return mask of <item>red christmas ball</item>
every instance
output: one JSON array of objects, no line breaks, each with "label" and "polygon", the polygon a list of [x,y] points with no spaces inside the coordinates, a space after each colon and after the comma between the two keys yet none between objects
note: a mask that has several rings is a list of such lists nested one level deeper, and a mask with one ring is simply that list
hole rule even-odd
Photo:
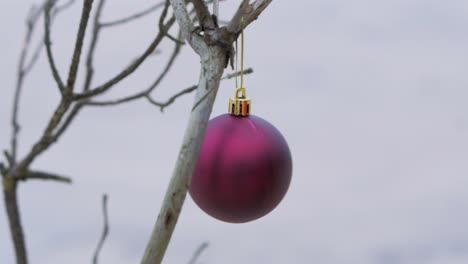
[{"label": "red christmas ball", "polygon": [[284,138],[276,128],[264,119],[253,115],[242,117],[226,114],[217,117],[209,121],[196,168],[192,178],[189,192],[196,204],[209,215],[220,220],[233,223],[242,223],[252,221],[269,213],[277,206],[286,194],[291,180],[292,170],[292,161],[290,151]]}]

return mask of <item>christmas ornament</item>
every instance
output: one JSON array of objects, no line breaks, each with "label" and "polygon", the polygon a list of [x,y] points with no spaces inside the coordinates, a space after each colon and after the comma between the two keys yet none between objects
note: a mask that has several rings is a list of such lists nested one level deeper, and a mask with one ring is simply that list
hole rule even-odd
[{"label": "christmas ornament", "polygon": [[246,92],[243,86],[243,44],[244,40],[242,31],[241,78],[241,88],[237,88],[235,95],[229,102],[229,113],[217,117],[209,121],[197,164],[191,182],[189,193],[197,205],[208,214],[220,220],[233,223],[243,223],[257,219],[269,213],[280,203],[287,191],[290,183],[292,171],[292,159],[287,143],[279,131],[272,125],[264,119],[250,114],[251,102],[246,96]]}]

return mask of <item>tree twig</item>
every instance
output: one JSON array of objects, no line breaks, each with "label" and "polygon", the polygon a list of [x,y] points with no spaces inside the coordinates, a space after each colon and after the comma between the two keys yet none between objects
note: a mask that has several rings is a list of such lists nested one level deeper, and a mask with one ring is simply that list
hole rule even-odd
[{"label": "tree twig", "polygon": [[90,44],[86,58],[86,69],[85,82],[83,87],[83,91],[86,91],[90,89],[91,83],[94,76],[94,70],[93,63],[94,55],[98,40],[99,35],[101,28],[100,19],[105,2],[105,0],[100,0],[97,7],[93,22],[93,27],[91,39]]},{"label": "tree twig", "polygon": [[[240,5],[237,11],[231,20],[227,28],[228,31],[237,34],[239,34],[242,29],[247,27],[251,23],[257,19],[260,15],[268,6],[273,0],[255,0],[251,5],[249,0],[243,0]],[[242,24],[241,21],[242,16],[244,18],[244,22]]]},{"label": "tree twig", "polygon": [[94,96],[101,94],[105,92],[118,83],[127,77],[137,69],[146,59],[149,55],[153,53],[156,48],[165,36],[167,32],[174,23],[176,18],[172,17],[164,26],[164,32],[159,30],[159,32],[153,41],[143,54],[121,72],[111,79],[103,84],[93,89],[86,91],[82,93],[74,94],[73,99],[76,100],[80,100],[87,99]]},{"label": "tree twig", "polygon": [[184,0],[169,0],[176,16],[177,21],[184,37],[197,54],[201,54],[202,51],[207,49],[207,46],[202,37],[197,34],[195,28],[187,10]]},{"label": "tree twig", "polygon": [[104,194],[102,198],[102,203],[103,223],[103,230],[101,236],[99,240],[93,256],[93,264],[98,264],[98,258],[101,250],[108,235],[109,231],[109,226],[108,213],[107,204],[108,198],[107,194]]},{"label": "tree twig", "polygon": [[[29,166],[39,154],[46,150],[54,141],[53,133],[70,107],[72,102],[71,97],[67,94],[74,85],[78,68],[75,64],[79,64],[81,51],[84,37],[90,12],[91,12],[92,4],[93,0],[84,0],[82,10],[81,18],[72,59],[69,76],[67,83],[67,87],[64,86],[59,76],[56,80],[61,88],[62,97],[60,102],[50,120],[43,134],[23,160],[17,166],[18,174],[23,174],[27,172]],[[45,8],[45,21],[46,40],[45,44],[49,54],[50,48],[50,11],[55,1],[49,1]],[[49,63],[53,69],[55,68],[54,63]],[[66,87],[69,91],[64,91]],[[49,55],[49,61],[52,57]]]},{"label": "tree twig", "polygon": [[165,1],[158,3],[144,10],[128,16],[123,18],[107,22],[103,22],[99,25],[102,27],[110,27],[120,25],[125,23],[130,22],[139,18],[141,18],[155,11],[164,6],[165,2]]},{"label": "tree twig", "polygon": [[209,245],[207,242],[203,242],[202,244],[198,246],[198,247],[194,253],[192,257],[188,263],[189,264],[196,264],[197,261],[203,252]]},{"label": "tree twig", "polygon": [[64,90],[65,90],[65,86],[61,78],[57,68],[52,50],[51,46],[52,44],[50,35],[51,25],[51,17],[50,13],[55,1],[48,1],[46,0],[46,4],[44,10],[44,29],[45,35],[44,40],[44,44],[46,48],[46,52],[49,65],[50,69],[51,67],[52,74],[60,92],[63,94]]},{"label": "tree twig", "polygon": [[[158,87],[173,65],[177,57],[180,53],[182,45],[178,42],[176,42],[172,53],[165,67],[162,72],[158,77],[149,87],[142,91],[132,95],[127,96],[117,99],[106,101],[89,101],[84,103],[85,105],[96,106],[111,106],[129,102],[132,101],[143,98],[148,95],[157,87]],[[179,36],[180,38],[180,33]]]},{"label": "tree twig", "polygon": [[[152,104],[159,107],[162,112],[165,108],[175,102],[175,100],[182,96],[186,94],[188,94],[196,90],[198,88],[197,84],[187,88],[177,93],[164,102],[159,102],[155,100],[149,95],[147,97],[148,101]],[[222,80],[226,79],[230,79],[240,75],[240,73],[231,73],[220,79]],[[253,68],[249,68],[244,71],[244,75],[247,75],[253,73]],[[206,96],[205,96],[195,103],[191,110],[193,110]]]},{"label": "tree twig", "polygon": [[20,99],[25,77],[37,59],[34,55],[30,63],[25,66],[27,56],[31,42],[32,36],[36,28],[36,25],[41,13],[42,13],[43,5],[38,8],[31,7],[26,23],[27,25],[27,30],[24,39],[17,68],[17,75],[15,91],[13,102],[12,114],[11,123],[12,127],[11,142],[11,155],[14,164],[17,158],[17,152],[18,136],[20,129],[19,120],[18,122],[19,107]]},{"label": "tree twig", "polygon": [[72,122],[76,117],[80,111],[82,109],[83,105],[82,103],[76,103],[72,108],[64,119],[60,124],[56,130],[55,134],[53,134],[52,139],[55,142],[59,139],[68,128]]},{"label": "tree twig", "polygon": [[[45,24],[46,32],[45,43],[49,43],[49,55],[51,55],[50,42],[50,10],[52,7],[52,1],[46,0],[37,8],[31,8],[27,21],[27,30],[18,65],[18,74],[13,101],[12,124],[11,155],[8,159],[9,163],[9,168],[5,168],[3,163],[0,169],[3,177],[2,183],[3,187],[4,197],[11,235],[15,251],[16,259],[16,264],[27,264],[27,252],[18,204],[17,195],[17,182],[25,175],[17,171],[16,163],[17,159],[17,152],[18,136],[20,128],[18,119],[19,111],[19,105],[24,79],[34,66],[38,59],[42,45],[43,44],[39,44],[28,63],[26,63],[27,54],[29,49],[33,33],[38,20],[42,12],[45,11]],[[67,8],[70,5],[64,5],[54,11],[54,15]],[[55,65],[52,56],[50,56],[53,70],[57,73]],[[50,176],[56,180],[60,178]],[[33,173],[32,177],[39,176]],[[73,3],[70,0],[68,4]]]},{"label": "tree twig", "polygon": [[71,184],[72,183],[72,179],[68,177],[63,176],[56,174],[46,172],[36,171],[28,171],[27,173],[22,175],[22,176],[17,177],[18,180],[26,181],[27,180],[43,180],[54,181],[58,182]]},{"label": "tree twig", "polygon": [[[29,73],[32,69],[38,60],[41,53],[42,49],[44,46],[44,41],[40,41],[37,45],[29,61],[24,68],[24,70],[25,74]],[[56,7],[51,13],[51,20],[60,13],[65,10],[72,6],[75,1],[76,0],[69,0],[69,1],[61,5]],[[43,7],[45,4],[39,10],[42,14]],[[41,39],[42,40],[44,39],[44,35]]]},{"label": "tree twig", "polygon": [[[72,93],[75,85],[77,75],[80,62],[80,58],[82,50],[85,35],[87,27],[90,14],[92,9],[92,5],[94,0],[84,0],[83,5],[81,17],[74,50],[71,61],[67,82],[66,91],[68,93]],[[104,2],[100,1],[101,5]]]},{"label": "tree twig", "polygon": [[[84,103],[85,105],[94,106],[113,106],[129,102],[143,98],[145,98],[153,105],[159,107],[162,112],[165,108],[172,104],[180,97],[187,94],[191,93],[197,89],[198,85],[193,85],[178,92],[165,101],[164,102],[160,102],[154,99],[150,94],[151,90],[148,92],[149,89],[146,90],[133,95],[127,96],[119,99],[104,101],[89,101]],[[224,76],[221,80],[230,79],[240,75],[240,73],[232,73]],[[244,75],[253,74],[253,68],[249,68],[244,71]]]}]

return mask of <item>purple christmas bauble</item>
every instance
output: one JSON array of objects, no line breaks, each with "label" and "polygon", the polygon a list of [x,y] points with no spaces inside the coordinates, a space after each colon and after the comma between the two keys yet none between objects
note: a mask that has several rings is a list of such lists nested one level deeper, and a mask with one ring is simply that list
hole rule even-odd
[{"label": "purple christmas bauble", "polygon": [[240,117],[229,114],[224,114],[209,121],[207,129],[190,187],[190,195],[198,206],[209,215],[220,220],[233,223],[243,223],[257,219],[271,212],[280,202],[286,194],[291,180],[292,170],[292,161],[290,151],[285,140],[279,131],[267,121],[259,117],[252,115]]}]

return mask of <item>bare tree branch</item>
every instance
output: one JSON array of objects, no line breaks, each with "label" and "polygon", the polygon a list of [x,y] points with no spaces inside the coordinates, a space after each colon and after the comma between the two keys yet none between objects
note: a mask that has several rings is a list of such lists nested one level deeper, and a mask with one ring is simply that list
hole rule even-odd
[{"label": "bare tree branch", "polygon": [[24,68],[24,73],[27,74],[30,72],[35,65],[38,60],[41,53],[42,49],[44,46],[44,42],[42,41],[40,42],[39,42],[34,50],[33,54],[30,59],[29,61]]},{"label": "bare tree branch", "polygon": [[[197,43],[195,46],[193,39],[199,39],[198,35],[193,35],[193,25],[188,15],[187,10],[182,0],[170,0],[171,4],[180,27],[184,34],[184,36],[201,58],[201,73],[194,105],[189,120],[173,173],[149,241],[142,259],[142,264],[148,264],[161,263],[179,217],[190,183],[191,179],[196,163],[207,125],[223,72],[230,56],[230,48],[234,39],[232,35],[236,32],[229,32],[225,29],[215,32],[212,39],[204,39],[202,44]],[[264,0],[267,6],[272,0]],[[211,45],[207,45],[209,40]]]},{"label": "bare tree branch", "polygon": [[197,34],[194,26],[187,10],[185,0],[178,0],[174,1],[170,0],[170,2],[176,16],[177,21],[182,31],[184,37],[197,54],[201,54],[202,51],[208,48],[202,37]]},{"label": "bare tree branch", "polygon": [[[19,210],[17,196],[17,181],[21,179],[25,174],[18,172],[16,167],[17,153],[18,136],[20,128],[18,120],[19,110],[19,104],[22,90],[25,78],[34,66],[38,59],[43,44],[39,44],[35,50],[30,60],[26,63],[27,54],[29,50],[32,37],[38,21],[42,12],[45,11],[45,23],[46,33],[45,42],[49,44],[48,54],[51,55],[50,42],[50,9],[53,5],[52,1],[46,0],[40,6],[31,8],[27,21],[27,30],[19,60],[18,67],[18,73],[14,97],[13,99],[12,122],[11,155],[7,155],[10,152],[4,151],[10,164],[8,169],[2,164],[0,169],[3,177],[2,183],[3,187],[4,197],[12,239],[15,250],[16,260],[17,264],[27,264],[27,255],[24,235]],[[54,15],[67,8],[74,1],[70,1],[66,4],[61,6],[54,11]],[[53,72],[57,73],[55,65],[52,56],[49,56],[52,65]],[[60,180],[64,180],[55,175],[48,175],[51,179]],[[33,178],[40,175],[34,173],[30,176]]]},{"label": "bare tree branch", "polygon": [[86,70],[85,81],[83,89],[83,91],[86,91],[90,89],[91,83],[94,76],[94,69],[93,65],[94,53],[96,48],[101,27],[99,20],[101,16],[105,1],[106,0],[100,0],[95,14],[94,17],[93,24],[93,28],[90,45],[88,51],[86,59]]},{"label": "bare tree branch", "polygon": [[166,33],[175,22],[175,18],[173,17],[164,25],[164,31],[159,31],[159,32],[153,41],[143,54],[121,72],[114,77],[110,80],[103,84],[93,89],[78,94],[74,94],[73,99],[76,100],[80,100],[87,99],[94,96],[101,94],[105,92],[118,83],[127,77],[137,69],[146,59],[149,55],[153,53],[156,48],[162,40],[166,35]]},{"label": "bare tree branch", "polygon": [[[251,5],[249,0],[243,0],[240,6],[227,27],[227,31],[238,34],[242,29],[247,27],[251,23],[257,19],[260,15],[268,6],[273,0],[255,0]],[[241,18],[244,17],[244,21],[245,22],[241,23]]]},{"label": "bare tree branch", "polygon": [[139,18],[141,18],[155,11],[164,6],[165,2],[165,1],[158,3],[144,10],[139,12],[120,19],[114,20],[115,21],[104,22],[99,25],[102,27],[110,27],[120,25],[125,23],[130,22]]},{"label": "bare tree branch", "polygon": [[21,176],[17,177],[16,178],[23,181],[30,180],[47,180],[54,181],[71,184],[72,183],[72,179],[71,178],[59,175],[46,172],[36,171],[28,171],[27,173]]},{"label": "bare tree branch", "polygon": [[[100,21],[99,22],[104,2],[103,0],[98,5],[93,24],[93,33],[91,39],[91,43],[88,51],[86,67],[88,68],[85,76],[85,82],[83,90],[85,92],[91,92],[89,89],[91,84],[92,78],[94,74],[94,70],[92,62],[94,57],[94,52],[96,47],[99,34],[102,28]],[[83,107],[87,105],[94,105],[88,101],[90,100],[83,99],[73,106],[72,109],[63,122],[62,122],[53,136],[53,140],[56,141],[64,133]],[[163,72],[160,76],[147,90],[135,95],[127,96],[130,98],[122,98],[115,101],[133,101],[135,96],[137,100],[145,95],[140,95],[146,92],[151,92],[162,80],[166,73]],[[171,59],[167,66],[167,72],[172,65],[180,49],[178,44],[171,58]],[[157,39],[157,43],[151,43],[156,44],[154,48],[155,50],[158,45],[164,36],[160,30]],[[104,105],[114,105],[122,103],[113,101],[104,103]],[[170,27],[169,21],[163,29],[163,31],[167,31]],[[167,11],[160,16],[164,17]]]},{"label": "bare tree branch", "polygon": [[98,258],[101,250],[108,235],[109,229],[108,211],[107,206],[108,197],[105,193],[102,198],[102,208],[104,225],[103,226],[103,230],[100,239],[96,248],[95,251],[93,258],[93,264],[98,264]]},{"label": "bare tree branch", "polygon": [[198,259],[201,255],[203,252],[209,245],[207,242],[205,242],[200,245],[199,246],[194,253],[192,257],[188,263],[189,264],[196,264],[196,263]]},{"label": "bare tree branch", "polygon": [[[36,25],[42,11],[43,6],[42,4],[39,8],[31,7],[26,23],[27,25],[27,29],[23,43],[17,68],[17,75],[15,91],[13,102],[12,116],[11,121],[12,128],[11,141],[11,155],[14,164],[17,158],[17,152],[18,136],[20,129],[18,118],[19,110],[19,105],[20,99],[25,77],[28,73],[30,68],[29,66],[25,66],[26,62],[27,55],[30,47],[32,36],[36,28]],[[33,64],[37,59],[37,57],[35,60],[33,55],[32,63],[27,64],[29,65]]]},{"label": "bare tree branch", "polygon": [[[89,91],[94,75],[94,68],[93,63],[95,51],[99,37],[101,31],[100,20],[105,2],[105,0],[100,0],[97,7],[94,17],[93,22],[93,29],[90,44],[86,58],[86,68],[85,79],[82,91]],[[55,133],[52,137],[54,142],[58,140],[63,133],[64,133],[75,118],[83,107],[84,106],[82,103],[78,103],[73,106],[71,111],[67,115],[64,121],[60,124]]]},{"label": "bare tree branch", "polygon": [[[86,66],[85,83],[83,87],[83,93],[72,94],[75,86],[80,64],[81,55],[88,22],[92,8],[93,0],[83,0],[80,22],[66,82],[61,77],[52,51],[51,30],[52,21],[56,14],[73,4],[74,0],[70,0],[61,6],[56,6],[57,0],[44,0],[44,5],[31,10],[29,17],[36,21],[44,11],[44,41],[37,46],[27,62],[27,52],[30,46],[31,38],[34,27],[28,24],[28,30],[31,30],[31,35],[27,37],[25,52],[20,57],[20,65],[19,70],[21,81],[15,95],[16,106],[12,120],[15,141],[19,131],[19,125],[17,121],[19,100],[24,77],[35,65],[40,55],[41,49],[45,47],[49,66],[56,84],[60,91],[62,97],[41,136],[22,160],[15,164],[16,158],[17,141],[11,143],[14,150],[14,159],[8,155],[9,166],[1,164],[0,168],[3,178],[3,185],[6,207],[12,236],[17,257],[17,264],[27,264],[27,258],[25,242],[18,207],[18,202],[16,198],[18,182],[32,179],[57,181],[71,184],[71,179],[60,175],[37,171],[29,170],[30,164],[65,132],[84,105],[83,101],[93,96],[103,93],[135,71],[156,48],[164,37],[171,39],[180,47],[183,43],[170,36],[168,32],[175,21],[175,16],[164,23],[168,10],[167,1],[160,19],[160,32],[142,55],[128,67],[112,79],[94,89],[90,89],[94,73],[93,60],[100,30],[102,26],[99,20],[105,0],[100,0],[94,18],[94,25],[89,48],[86,58]],[[169,70],[167,69],[156,81],[149,90],[148,94],[158,85]],[[135,15],[127,22],[147,14],[147,11],[143,14]],[[168,68],[172,65],[177,55],[173,55],[170,60]],[[103,234],[103,238],[96,252],[98,252],[107,234]],[[77,103],[73,100],[84,100]],[[16,122],[13,125],[13,118]],[[117,24],[126,22],[121,21]]]},{"label": "bare tree branch", "polygon": [[[84,0],[83,5],[79,28],[78,31],[73,54],[70,66],[67,83],[66,92],[70,93],[73,91],[80,62],[80,58],[82,50],[85,35],[87,27],[90,14],[92,9],[92,5],[94,0]],[[99,3],[102,5],[102,1]]]},{"label": "bare tree branch", "polygon": [[55,1],[48,1],[46,0],[46,2],[44,10],[44,32],[45,30],[44,44],[46,48],[46,52],[48,60],[49,65],[51,69],[54,79],[58,87],[60,92],[63,93],[65,89],[65,86],[61,78],[56,65],[51,46],[52,44],[50,35],[51,21],[51,17],[50,13]]},{"label": "bare tree branch", "polygon": [[[133,95],[131,95],[121,98],[113,100],[107,101],[89,101],[84,103],[85,105],[96,106],[110,106],[125,103],[139,99],[143,98],[148,95],[159,85],[170,70],[174,63],[176,58],[180,53],[181,47],[181,43],[177,42],[174,47],[174,49],[163,71],[153,83],[146,89]],[[180,38],[180,32],[179,35]]]},{"label": "bare tree branch", "polygon": [[[188,94],[196,90],[198,86],[196,84],[186,88],[180,91],[172,96],[164,102],[157,101],[152,97],[150,93],[152,90],[148,89],[139,93],[118,99],[106,101],[89,101],[82,104],[92,106],[113,106],[134,101],[142,98],[146,98],[149,102],[155,106],[159,107],[162,112],[163,112],[165,108],[172,104],[180,97],[186,94]],[[230,79],[240,75],[240,73],[232,73],[224,76],[221,80]],[[244,71],[244,75],[253,74],[253,68],[249,68]]]},{"label": "bare tree branch", "polygon": [[[37,62],[40,55],[43,47],[44,47],[44,41],[40,41],[37,45],[29,61],[24,68],[24,70],[25,74],[29,73]],[[69,1],[61,5],[56,7],[55,9],[51,11],[51,20],[60,13],[65,10],[72,6],[75,1],[76,0],[69,0]],[[42,13],[43,7],[39,9],[40,13]],[[40,38],[43,40],[44,38],[45,37]]]},{"label": "bare tree branch", "polygon": [[[91,10],[93,0],[84,0],[82,10],[81,18],[71,64],[67,83],[67,87],[64,87],[60,77],[56,78],[62,94],[63,95],[61,100],[41,137],[22,161],[18,165],[17,169],[19,174],[25,174],[29,166],[37,156],[48,148],[54,141],[53,133],[54,131],[60,123],[63,117],[68,110],[72,102],[70,97],[67,93],[71,92],[75,83],[82,46],[87,24]],[[45,21],[46,40],[45,44],[48,51],[50,64],[53,70],[52,71],[57,73],[52,58],[50,50],[50,11],[55,1],[49,1],[45,8]]]},{"label": "bare tree branch", "polygon": [[[149,95],[147,95],[147,98],[150,103],[160,108],[161,111],[164,111],[165,108],[175,102],[175,100],[182,96],[186,94],[188,94],[196,90],[198,88],[197,84],[187,88],[177,93],[164,102],[159,102],[155,100]],[[233,73],[227,75],[220,80],[226,79],[230,79],[240,75],[240,73]],[[253,68],[249,68],[244,71],[244,75],[250,74],[253,73]],[[194,104],[193,108],[194,108],[200,103],[198,102]]]},{"label": "bare tree branch", "polygon": [[26,247],[20,214],[19,211],[17,196],[17,182],[15,178],[8,175],[3,178],[3,186],[4,200],[8,217],[9,222],[9,226],[14,247],[15,251],[16,259],[17,264],[28,264]]},{"label": "bare tree branch", "polygon": [[69,112],[65,118],[60,124],[60,125],[56,130],[55,134],[53,134],[52,139],[52,141],[56,142],[63,134],[68,128],[72,122],[76,117],[80,111],[82,109],[83,105],[82,103],[78,103],[73,106],[71,111],[69,111]]},{"label": "bare tree branch", "polygon": [[75,0],[70,0],[61,5],[57,6],[53,14],[57,14],[70,7],[74,4]]}]

